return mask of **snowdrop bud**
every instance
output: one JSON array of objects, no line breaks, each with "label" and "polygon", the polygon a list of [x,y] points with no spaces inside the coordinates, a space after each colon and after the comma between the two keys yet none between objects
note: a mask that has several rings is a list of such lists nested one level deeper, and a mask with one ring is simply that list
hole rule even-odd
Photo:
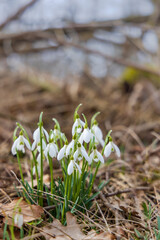
[{"label": "snowdrop bud", "polygon": [[84,127],[85,123],[80,119],[78,113],[76,116],[76,119],[72,127],[72,137],[76,132],[79,133],[82,131],[82,127]]},{"label": "snowdrop bud", "polygon": [[24,149],[25,144],[26,146],[30,151],[31,149],[30,144],[26,138],[22,135],[22,131],[19,136],[14,142],[12,146],[12,147],[11,151],[13,155],[16,155],[17,150],[18,151],[23,151],[21,152],[25,153],[25,147]]},{"label": "snowdrop bud", "polygon": [[80,144],[82,143],[78,143],[78,147],[73,156],[74,158],[74,160],[79,160],[79,161],[83,158],[85,158],[86,161],[90,162],[90,159],[87,153],[85,148]]},{"label": "snowdrop bud", "polygon": [[96,119],[94,122],[94,125],[93,125],[91,130],[95,136],[96,142],[96,144],[100,143],[102,146],[103,147],[105,142],[104,142],[103,138],[103,134],[101,130],[98,126]]},{"label": "snowdrop bud", "polygon": [[[33,136],[33,138],[36,143],[40,142],[40,127],[39,127],[34,131]],[[46,130],[42,127],[42,136],[43,134],[46,138],[48,142],[49,140],[49,136]]]},{"label": "snowdrop bud", "polygon": [[66,158],[66,150],[68,145],[65,144],[60,150],[57,156],[57,160],[60,160],[64,158],[65,156]]},{"label": "snowdrop bud", "polygon": [[23,223],[23,215],[19,213],[17,214],[15,214],[14,219],[14,224],[18,226],[20,229],[22,227]]},{"label": "snowdrop bud", "polygon": [[49,145],[48,143],[46,148],[45,149],[44,154],[46,157],[48,161],[48,155],[52,158],[57,156],[58,150],[57,146],[54,142],[50,142]]},{"label": "snowdrop bud", "polygon": [[84,128],[84,129],[79,139],[79,141],[82,145],[83,141],[87,143],[91,142],[90,141],[93,137],[92,133],[90,132],[89,128]]},{"label": "snowdrop bud", "polygon": [[72,153],[74,151],[75,139],[72,139],[72,140],[69,144],[66,149],[66,156],[70,155],[70,153]]},{"label": "snowdrop bud", "polygon": [[71,160],[69,164],[67,169],[68,175],[71,175],[73,173],[74,167],[74,160]]},{"label": "snowdrop bud", "polygon": [[117,145],[113,143],[111,136],[109,139],[109,142],[106,146],[104,150],[104,155],[107,157],[109,157],[111,153],[115,151],[117,156],[120,157],[121,154],[119,149]]},{"label": "snowdrop bud", "polygon": [[101,163],[104,163],[104,159],[100,152],[96,149],[96,148],[95,146],[91,154],[90,155],[91,163],[93,159],[95,162],[101,161]]},{"label": "snowdrop bud", "polygon": [[71,160],[68,166],[67,171],[68,175],[71,175],[73,172],[75,168],[76,170],[76,167],[81,175],[81,170],[79,166],[73,159],[73,157],[71,157]]}]

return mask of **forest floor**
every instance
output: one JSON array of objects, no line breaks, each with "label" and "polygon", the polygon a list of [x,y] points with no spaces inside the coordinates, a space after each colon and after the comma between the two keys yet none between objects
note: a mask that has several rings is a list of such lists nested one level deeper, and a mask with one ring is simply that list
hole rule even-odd
[{"label": "forest floor", "polygon": [[[89,231],[86,226],[86,221],[90,226],[95,224],[96,229],[106,231],[107,235],[102,239],[158,239],[158,229],[160,233],[160,208],[159,204],[160,196],[160,134],[160,121],[159,117],[160,113],[160,92],[152,83],[144,80],[137,82],[129,91],[119,82],[110,79],[110,81],[99,81],[88,76],[84,76],[80,79],[62,85],[54,84],[50,79],[45,82],[46,76],[40,77],[32,73],[24,74],[20,74],[10,73],[5,71],[0,73],[0,192],[0,201],[4,204],[8,202],[6,195],[13,200],[15,196],[13,183],[17,182],[11,171],[11,170],[20,178],[18,165],[15,158],[11,155],[12,137],[16,122],[22,123],[31,135],[36,126],[40,112],[44,112],[43,118],[45,129],[53,128],[52,117],[56,118],[61,124],[62,130],[69,138],[73,120],[73,114],[76,107],[79,103],[83,104],[80,110],[90,119],[95,112],[100,111],[99,123],[105,135],[111,128],[113,131],[112,137],[121,150],[122,154],[120,159],[116,159],[113,161],[107,161],[99,170],[95,185],[95,191],[98,184],[101,180],[110,181],[94,201],[93,205],[87,216],[89,220],[85,221],[79,217],[79,221],[81,229]],[[55,160],[55,165],[54,176],[61,176],[61,172],[58,167]],[[27,167],[24,163],[23,170],[27,175]],[[48,168],[46,166],[45,173],[47,177]],[[89,239],[100,239],[98,237]]]}]

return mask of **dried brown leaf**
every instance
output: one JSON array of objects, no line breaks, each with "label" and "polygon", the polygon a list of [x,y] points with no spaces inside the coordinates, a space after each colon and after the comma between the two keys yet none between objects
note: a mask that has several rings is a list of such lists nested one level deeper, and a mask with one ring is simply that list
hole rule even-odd
[{"label": "dried brown leaf", "polygon": [[81,231],[80,226],[81,225],[77,224],[77,220],[75,216],[74,216],[69,212],[68,211],[66,215],[67,221],[67,226],[63,226],[60,222],[60,221],[56,219],[50,224],[49,224],[43,228],[43,232],[42,233],[46,238],[48,240],[53,240],[51,239],[58,240],[68,240],[72,239],[77,240],[89,240],[93,239],[98,240],[110,240],[114,239],[112,235],[108,233],[104,232],[100,234],[98,234],[93,230],[86,235]]},{"label": "dried brown leaf", "polygon": [[4,220],[5,222],[7,218],[8,224],[12,224],[12,218],[13,218],[15,214],[19,212],[19,209],[21,209],[21,214],[23,214],[23,219],[24,223],[30,222],[40,218],[44,211],[43,212],[43,208],[37,205],[32,205],[23,200],[18,203],[19,199],[18,197],[17,199],[15,199],[10,203],[3,205],[0,206],[0,212],[5,218]]}]

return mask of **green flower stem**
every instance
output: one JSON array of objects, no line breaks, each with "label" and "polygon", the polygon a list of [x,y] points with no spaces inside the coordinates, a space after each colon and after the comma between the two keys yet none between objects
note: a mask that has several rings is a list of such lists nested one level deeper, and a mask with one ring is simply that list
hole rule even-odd
[{"label": "green flower stem", "polygon": [[66,179],[65,186],[65,190],[64,199],[62,213],[62,217],[61,218],[63,224],[64,222],[65,213],[65,209],[67,198],[67,193],[68,189],[69,177],[70,177],[68,174]]},{"label": "green flower stem", "polygon": [[52,159],[48,154],[49,163],[50,171],[51,185],[51,194],[55,193],[54,192],[54,184],[53,171],[53,164]]},{"label": "green flower stem", "polygon": [[[37,186],[37,190],[39,190],[39,176],[37,167],[37,163],[34,152],[33,150],[32,153],[33,161],[35,165],[36,174]],[[37,193],[38,195],[38,192]]]},{"label": "green flower stem", "polygon": [[31,178],[32,190],[34,186],[33,183],[33,162],[34,160],[32,158],[31,163]]},{"label": "green flower stem", "polygon": [[89,196],[91,194],[94,182],[99,168],[101,162],[99,161],[98,163],[94,174],[93,177],[90,187],[89,192]]},{"label": "green flower stem", "polygon": [[[32,151],[33,160],[33,162],[32,164],[32,161],[31,163],[31,177],[32,177],[31,181],[33,182],[33,174],[32,176],[33,169],[32,171],[33,167],[33,164],[34,163],[35,165],[36,172],[37,186],[39,191],[39,177],[38,173],[37,164],[35,156],[34,151]],[[24,133],[24,134],[26,137],[30,145],[31,148],[32,146],[32,145],[30,141],[29,137],[26,131],[20,123],[17,123],[17,127],[19,127]]]},{"label": "green flower stem", "polygon": [[[41,165],[40,180],[40,185],[41,195],[43,195],[43,153],[42,138],[43,138],[42,133],[42,125],[43,125],[42,121],[42,117],[43,113],[41,112],[39,120],[40,135],[40,147],[41,161]],[[41,197],[40,200],[40,206],[43,206],[43,197]]]},{"label": "green flower stem", "polygon": [[78,182],[77,186],[76,195],[75,193],[75,198],[74,198],[75,200],[75,202],[80,193],[82,181],[82,178],[84,174],[86,166],[88,165],[88,161],[87,163],[83,157],[82,171],[81,175],[77,182]]},{"label": "green flower stem", "polygon": [[[77,195],[75,194],[76,192],[77,187],[77,183],[76,170],[74,170],[73,177],[73,196]],[[75,196],[73,199],[75,200]]]},{"label": "green flower stem", "polygon": [[18,151],[16,151],[17,153],[17,158],[20,172],[22,182],[24,185],[24,179],[22,169],[19,155]]},{"label": "green flower stem", "polygon": [[11,237],[12,240],[15,240],[14,229],[14,218],[13,220],[13,224],[9,227],[10,231]]}]

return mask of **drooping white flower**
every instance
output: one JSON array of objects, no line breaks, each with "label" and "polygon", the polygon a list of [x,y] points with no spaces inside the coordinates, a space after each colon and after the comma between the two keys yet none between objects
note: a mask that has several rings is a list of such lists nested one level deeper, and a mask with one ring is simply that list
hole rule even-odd
[{"label": "drooping white flower", "polygon": [[52,158],[57,156],[58,150],[58,149],[57,145],[53,142],[52,142],[48,144],[47,145],[44,151],[44,155],[45,155],[48,161],[50,161],[48,159],[48,155]]},{"label": "drooping white flower", "polygon": [[77,117],[72,127],[72,137],[76,132],[79,133],[82,131],[82,127],[84,127],[85,123],[78,117]]},{"label": "drooping white flower", "polygon": [[73,160],[71,160],[69,164],[67,169],[68,175],[71,175],[73,172],[76,167],[81,175],[81,169],[79,165]]},{"label": "drooping white flower", "polygon": [[[39,152],[37,159],[37,170],[40,177],[41,169],[41,155]],[[34,166],[33,169],[33,173],[35,176],[36,172],[36,166]]]},{"label": "drooping white flower", "polygon": [[84,128],[84,129],[78,141],[82,144],[83,142],[84,140],[84,142],[89,143],[92,138],[93,140],[93,135],[89,129],[90,128]]},{"label": "drooping white flower", "polygon": [[59,129],[55,128],[52,132],[50,138],[53,139],[57,140],[61,138],[64,140],[65,140],[65,136],[64,133],[62,133]]},{"label": "drooping white flower", "polygon": [[22,227],[23,223],[23,215],[19,213],[17,213],[16,215],[15,213],[14,220],[14,224],[17,225],[20,229]]},{"label": "drooping white flower", "polygon": [[68,145],[66,149],[66,156],[67,156],[71,153],[73,153],[74,149],[75,140],[73,138],[72,140]]},{"label": "drooping white flower", "polygon": [[21,152],[25,153],[25,147],[24,149],[25,144],[26,146],[30,151],[31,149],[30,145],[28,141],[24,136],[20,134],[19,136],[14,142],[12,146],[12,147],[11,151],[13,155],[16,155],[16,151],[23,151]]},{"label": "drooping white flower", "polygon": [[103,138],[103,134],[101,130],[98,126],[99,125],[95,124],[92,126],[91,132],[92,131],[95,136],[95,143],[98,144],[100,143],[102,146],[103,147],[105,142],[104,142]]},{"label": "drooping white flower", "polygon": [[[33,136],[33,138],[36,143],[39,143],[40,141],[40,127],[39,127],[34,131]],[[49,140],[49,136],[46,130],[42,127],[42,132],[46,138],[47,140],[48,142]]]},{"label": "drooping white flower", "polygon": [[[40,153],[41,150],[40,149],[40,142],[34,141],[32,145],[31,151],[32,150],[33,151],[36,147],[37,145],[37,149]],[[46,148],[46,144],[43,138],[42,141],[42,149],[45,150]]]},{"label": "drooping white flower", "polygon": [[91,163],[93,159],[95,162],[102,161],[100,162],[104,163],[104,159],[101,153],[100,153],[95,147],[90,155],[91,162],[89,163]]},{"label": "drooping white flower", "polygon": [[121,153],[120,155],[120,151],[117,145],[112,142],[114,141],[109,141],[109,142],[106,146],[104,151],[104,155],[107,157],[109,157],[110,154],[115,151],[117,156],[120,157]]},{"label": "drooping white flower", "polygon": [[83,157],[87,160],[86,161],[90,162],[90,159],[87,153],[85,148],[84,147],[84,146],[79,143],[78,144],[78,145],[77,149],[74,154],[73,156],[75,161],[78,160],[80,161]]},{"label": "drooping white flower", "polygon": [[64,158],[65,156],[66,158],[66,150],[68,145],[65,144],[60,150],[57,156],[57,160],[60,160]]}]

